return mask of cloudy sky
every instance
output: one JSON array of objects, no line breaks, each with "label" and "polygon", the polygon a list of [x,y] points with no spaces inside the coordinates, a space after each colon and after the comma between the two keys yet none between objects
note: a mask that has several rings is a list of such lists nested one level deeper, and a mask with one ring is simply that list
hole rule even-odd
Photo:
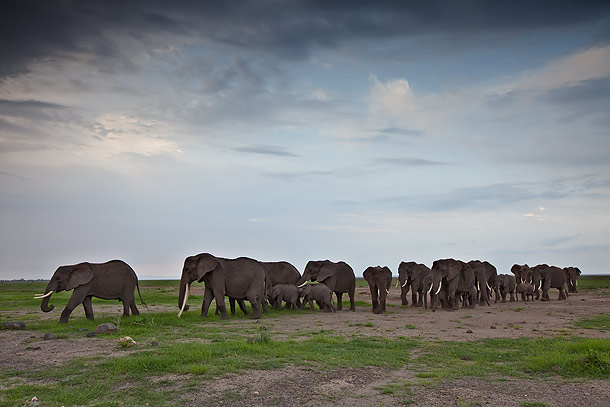
[{"label": "cloudy sky", "polygon": [[205,251],[224,257],[249,256],[263,261],[288,260],[302,271],[308,259],[346,260],[359,276],[368,265],[388,265],[396,275],[399,262],[413,260],[430,265],[437,258],[480,259],[491,261],[504,274],[513,263],[575,265],[587,274],[610,273],[610,7],[607,1],[452,1],[398,2],[322,1],[168,2],[146,1],[15,1],[2,2],[0,21],[0,278],[48,278],[59,265],[120,258],[132,265],[140,277],[179,278],[184,257]]}]

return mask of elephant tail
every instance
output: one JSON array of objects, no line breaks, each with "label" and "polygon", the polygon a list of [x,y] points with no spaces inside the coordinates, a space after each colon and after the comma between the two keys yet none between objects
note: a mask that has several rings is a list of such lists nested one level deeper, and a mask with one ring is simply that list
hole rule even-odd
[{"label": "elephant tail", "polygon": [[148,311],[149,309],[149,308],[145,302],[143,300],[140,291],[139,287],[139,283],[136,283],[136,285],[138,293],[141,303],[141,305],[145,307]]}]

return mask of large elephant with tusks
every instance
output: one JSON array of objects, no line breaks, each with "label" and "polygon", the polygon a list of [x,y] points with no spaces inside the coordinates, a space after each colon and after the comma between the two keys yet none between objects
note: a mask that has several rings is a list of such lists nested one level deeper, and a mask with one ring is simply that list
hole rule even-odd
[{"label": "large elephant with tusks", "polygon": [[474,302],[476,298],[475,276],[473,268],[465,262],[453,259],[444,259],[434,261],[431,271],[432,278],[433,279],[431,293],[433,293],[431,301],[432,305],[432,310],[435,311],[439,301],[439,296],[442,287],[445,293],[449,310],[457,309],[459,300],[457,294],[463,293],[467,295],[467,299],[471,307],[474,307]]},{"label": "large elephant with tusks", "polygon": [[243,257],[232,259],[220,258],[207,253],[202,253],[197,255],[186,257],[180,282],[179,299],[178,305],[180,309],[178,317],[189,308],[187,304],[191,283],[196,281],[205,283],[205,289],[201,315],[206,318],[212,299],[216,299],[216,306],[220,311],[222,319],[228,319],[224,297],[228,296],[240,300],[246,299],[252,304],[252,314],[250,318],[257,319],[261,317],[261,304],[265,297],[266,271],[264,265],[254,259]]},{"label": "large elephant with tusks", "polygon": [[354,271],[348,264],[342,261],[336,263],[328,260],[323,260],[319,261],[309,261],[306,266],[303,274],[296,284],[301,287],[308,281],[323,283],[337,296],[337,310],[342,310],[342,297],[343,293],[348,293],[350,300],[350,311],[355,311],[355,288],[356,284]]}]

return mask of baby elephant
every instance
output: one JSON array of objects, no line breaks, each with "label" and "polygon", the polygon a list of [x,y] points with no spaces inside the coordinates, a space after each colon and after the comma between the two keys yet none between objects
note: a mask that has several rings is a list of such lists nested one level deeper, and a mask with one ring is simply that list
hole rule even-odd
[{"label": "baby elephant", "polygon": [[307,301],[308,302],[312,311],[314,310],[313,302],[315,301],[320,306],[321,310],[328,312],[335,312],[337,308],[333,305],[332,296],[332,291],[324,284],[310,284],[303,287],[299,288],[299,293],[303,299],[303,307]]},{"label": "baby elephant", "polygon": [[[514,292],[515,294],[515,287],[516,283],[515,276],[504,274],[500,274],[496,276],[494,284],[496,291],[500,293],[503,303],[507,302],[506,301],[506,295],[510,293],[510,302],[515,301]],[[496,294],[496,302],[498,301],[498,297]]]},{"label": "baby elephant", "polygon": [[522,301],[527,301],[531,298],[532,302],[534,299],[534,285],[530,283],[520,283],[517,287],[516,289],[517,293],[517,297],[520,293]]},{"label": "baby elephant", "polygon": [[293,309],[301,309],[299,298],[299,294],[297,286],[292,284],[278,284],[273,286],[269,293],[269,302],[279,311],[282,307],[282,301],[286,302],[286,309],[293,307]]}]

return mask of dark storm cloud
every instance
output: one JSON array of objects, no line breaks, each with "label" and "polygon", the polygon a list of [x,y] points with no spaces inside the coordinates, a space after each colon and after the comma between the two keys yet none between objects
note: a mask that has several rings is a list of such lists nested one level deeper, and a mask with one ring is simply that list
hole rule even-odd
[{"label": "dark storm cloud", "polygon": [[[117,36],[134,40],[145,48],[168,45],[171,39],[162,39],[167,33],[190,38],[202,38],[250,49],[262,50],[287,58],[304,58],[314,48],[333,48],[349,40],[379,40],[431,34],[455,41],[463,36],[466,41],[473,36],[497,33],[510,34],[524,31],[571,26],[599,26],[598,40],[607,40],[607,27],[610,5],[607,1],[571,1],[537,2],[525,1],[493,2],[478,0],[455,2],[437,1],[305,1],[255,0],[239,2],[183,1],[170,2],[152,1],[59,1],[14,0],[3,2],[0,20],[0,78],[26,72],[31,63],[49,58],[65,57],[76,53],[113,61],[118,68],[126,69],[134,67],[130,55],[122,50]],[[113,69],[112,64],[103,64],[106,69]],[[147,37],[154,34],[155,41]]]},{"label": "dark storm cloud", "polygon": [[234,148],[233,151],[266,155],[285,156],[292,157],[296,157],[299,155],[286,151],[281,148],[276,146],[264,145],[255,145],[253,146],[249,146]]}]

